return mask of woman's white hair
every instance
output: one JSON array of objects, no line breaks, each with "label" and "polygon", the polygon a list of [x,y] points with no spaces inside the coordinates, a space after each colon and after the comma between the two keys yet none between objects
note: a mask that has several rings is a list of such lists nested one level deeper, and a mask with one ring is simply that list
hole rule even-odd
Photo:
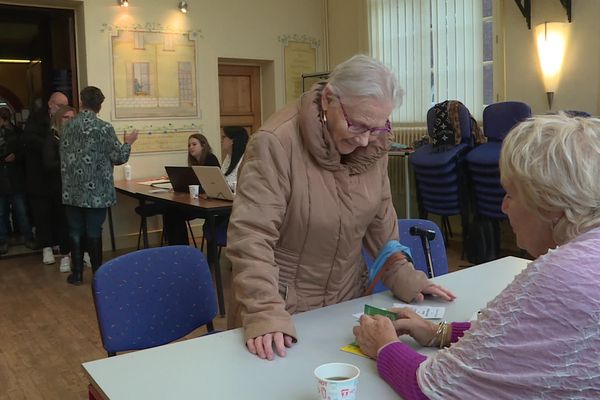
[{"label": "woman's white hair", "polygon": [[392,70],[379,61],[371,57],[364,55],[356,55],[336,66],[328,78],[328,83],[334,94],[343,97],[369,97],[383,101],[388,101],[396,106],[400,105],[403,93]]},{"label": "woman's white hair", "polygon": [[[504,140],[500,160],[501,177],[503,182],[510,182],[534,212],[540,217],[552,223],[554,240],[560,245],[591,229],[600,225],[600,185],[598,181],[600,170],[600,118],[573,118],[561,113],[557,115],[536,116],[521,123],[512,129]],[[557,221],[550,221],[549,213],[558,211],[565,214]]]}]

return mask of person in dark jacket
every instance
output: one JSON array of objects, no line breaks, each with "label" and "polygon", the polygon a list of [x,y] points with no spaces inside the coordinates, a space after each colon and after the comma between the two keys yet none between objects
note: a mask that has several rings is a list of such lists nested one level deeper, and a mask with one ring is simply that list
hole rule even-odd
[{"label": "person in dark jacket", "polygon": [[26,157],[25,158],[26,188],[36,229],[36,238],[38,243],[43,249],[43,256],[42,260],[44,264],[55,264],[52,247],[59,242],[53,235],[52,205],[51,184],[44,171],[43,160],[43,146],[52,135],[51,126],[51,119],[60,107],[68,105],[68,98],[62,92],[53,92],[49,99],[47,108],[43,108],[32,114],[26,122],[23,137]]},{"label": "person in dark jacket", "polygon": [[67,106],[62,106],[56,111],[51,120],[51,130],[52,134],[47,137],[43,147],[43,172],[46,178],[47,188],[49,213],[48,217],[51,222],[52,236],[54,244],[58,245],[60,253],[63,256],[60,263],[60,272],[70,272],[70,258],[68,254],[70,250],[68,234],[68,227],[66,217],[65,209],[62,203],[62,188],[60,164],[60,154],[59,149],[60,143],[60,139],[64,126],[76,116],[77,112],[73,107]]},{"label": "person in dark jacket", "polygon": [[25,179],[23,160],[24,153],[21,138],[21,131],[11,123],[12,116],[9,108],[0,108],[0,115],[0,254],[8,253],[8,239],[9,231],[7,223],[9,209],[12,205],[14,222],[19,231],[24,236],[26,246],[33,249],[36,245],[34,239],[26,208]]}]

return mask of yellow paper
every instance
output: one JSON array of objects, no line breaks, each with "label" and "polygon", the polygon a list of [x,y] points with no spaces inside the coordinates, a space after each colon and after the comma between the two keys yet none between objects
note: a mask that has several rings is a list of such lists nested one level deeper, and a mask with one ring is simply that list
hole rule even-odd
[{"label": "yellow paper", "polygon": [[340,350],[367,358],[370,358],[366,355],[361,351],[359,346],[353,343],[347,345],[342,347]]}]

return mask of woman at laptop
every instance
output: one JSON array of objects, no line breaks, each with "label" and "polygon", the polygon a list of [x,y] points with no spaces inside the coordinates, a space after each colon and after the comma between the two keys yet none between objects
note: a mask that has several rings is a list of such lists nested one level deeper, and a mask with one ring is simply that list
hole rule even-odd
[{"label": "woman at laptop", "polygon": [[[167,242],[171,245],[188,245],[189,241],[186,221],[197,218],[193,211],[187,211],[179,209],[175,207],[170,207],[160,204],[150,204],[149,207],[155,207],[151,210],[155,213],[163,213],[163,226]],[[217,157],[215,156],[209,143],[205,136],[201,134],[193,134],[188,137],[188,166],[212,166],[221,167]],[[160,210],[155,209],[160,207]]]},{"label": "woman at laptop", "polygon": [[221,167],[218,158],[213,154],[211,146],[205,136],[197,133],[189,136],[188,141],[188,166],[214,166]]},{"label": "woman at laptop", "polygon": [[222,138],[222,151],[224,158],[221,170],[228,184],[233,192],[235,192],[236,188],[238,173],[238,169],[242,161],[243,156],[245,152],[248,141],[248,134],[244,127],[238,126],[223,126],[224,135]]},{"label": "woman at laptop", "polygon": [[[228,256],[233,266],[232,299],[228,313],[230,328],[244,326],[245,343],[249,351],[264,359],[273,359],[275,352],[281,357],[298,337],[290,315],[360,297],[366,292],[368,273],[360,252],[363,245],[373,257],[391,240],[398,240],[397,216],[392,203],[387,167],[387,154],[391,141],[391,124],[388,118],[402,96],[393,72],[378,61],[360,54],[337,66],[328,81],[317,84],[297,102],[277,112],[251,137],[241,170],[228,231]],[[408,302],[421,300],[426,293],[450,300],[455,296],[429,281],[423,272],[415,270],[402,254],[397,259],[383,275],[382,281],[398,298]]]}]

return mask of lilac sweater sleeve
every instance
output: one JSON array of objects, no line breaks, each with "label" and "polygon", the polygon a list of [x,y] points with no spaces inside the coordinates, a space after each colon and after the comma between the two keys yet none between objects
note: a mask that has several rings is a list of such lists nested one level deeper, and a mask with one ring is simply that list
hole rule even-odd
[{"label": "lilac sweater sleeve", "polygon": [[[417,381],[417,370],[426,357],[415,351],[403,343],[399,342],[393,342],[383,347],[378,353],[377,364],[378,371],[381,377],[405,400],[420,400],[428,398],[422,392]],[[464,332],[470,328],[470,323],[465,322],[461,323],[452,323],[451,342],[453,343],[463,336]]]}]

